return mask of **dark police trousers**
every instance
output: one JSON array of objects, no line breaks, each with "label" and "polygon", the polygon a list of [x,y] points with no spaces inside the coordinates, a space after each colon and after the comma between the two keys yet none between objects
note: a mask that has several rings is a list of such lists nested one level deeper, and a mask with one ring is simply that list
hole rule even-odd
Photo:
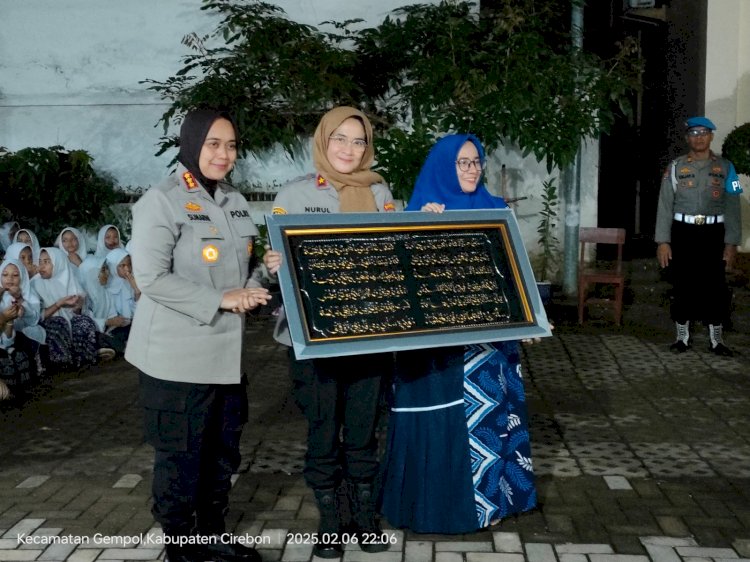
[{"label": "dark police trousers", "polygon": [[672,225],[672,260],[670,266],[672,278],[674,298],[671,313],[672,319],[676,322],[683,324],[690,320],[701,320],[708,324],[721,324],[728,314],[727,305],[728,292],[725,274],[725,263],[723,259],[724,245],[724,225],[720,223],[708,225],[695,225],[674,221]]},{"label": "dark police trousers", "polygon": [[297,361],[291,348],[289,348],[290,374],[293,384],[293,397],[308,421],[307,449],[303,473],[307,484],[314,489],[334,489],[344,477],[351,482],[371,482],[378,473],[377,446],[375,431],[378,415],[382,377],[389,381],[393,363],[391,354],[375,354]]},{"label": "dark police trousers", "polygon": [[224,533],[224,520],[228,507],[231,478],[240,463],[239,443],[242,430],[248,416],[246,382],[233,385],[216,385],[173,382],[154,378],[140,372],[140,398],[145,414],[145,441],[155,447],[152,514],[169,536]]}]

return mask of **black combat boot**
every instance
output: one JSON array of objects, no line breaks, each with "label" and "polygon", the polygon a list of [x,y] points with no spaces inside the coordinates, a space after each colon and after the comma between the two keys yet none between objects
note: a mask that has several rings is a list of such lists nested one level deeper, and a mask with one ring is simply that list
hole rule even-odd
[{"label": "black combat boot", "polygon": [[338,558],[343,555],[343,550],[341,540],[338,510],[336,500],[336,493],[334,488],[329,489],[316,489],[314,492],[320,515],[320,520],[317,533],[317,542],[314,546],[313,551],[313,555],[325,559]]},{"label": "black combat boot", "polygon": [[372,483],[353,483],[349,489],[351,490],[350,505],[359,545],[362,551],[370,553],[382,552],[389,549],[389,544],[384,534],[380,528],[375,510],[375,500]]}]

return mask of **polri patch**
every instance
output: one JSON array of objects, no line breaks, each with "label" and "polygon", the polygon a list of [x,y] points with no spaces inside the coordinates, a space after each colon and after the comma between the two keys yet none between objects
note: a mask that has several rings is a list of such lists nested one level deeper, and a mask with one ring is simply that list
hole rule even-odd
[{"label": "polri patch", "polygon": [[277,215],[286,215],[287,213],[286,209],[285,209],[281,207],[273,207],[272,210],[272,214]]}]

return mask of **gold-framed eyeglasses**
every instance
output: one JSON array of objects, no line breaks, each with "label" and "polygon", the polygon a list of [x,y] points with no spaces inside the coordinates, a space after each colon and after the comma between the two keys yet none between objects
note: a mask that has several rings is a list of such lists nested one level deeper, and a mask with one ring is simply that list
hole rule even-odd
[{"label": "gold-framed eyeglasses", "polygon": [[711,130],[703,128],[699,128],[701,129],[691,129],[687,131],[687,135],[693,137],[701,137],[710,135],[712,132]]},{"label": "gold-framed eyeglasses", "polygon": [[368,144],[366,140],[360,138],[350,139],[344,135],[333,135],[329,137],[329,141],[340,148],[344,148],[350,145],[354,150],[359,151],[363,151],[367,148]]}]

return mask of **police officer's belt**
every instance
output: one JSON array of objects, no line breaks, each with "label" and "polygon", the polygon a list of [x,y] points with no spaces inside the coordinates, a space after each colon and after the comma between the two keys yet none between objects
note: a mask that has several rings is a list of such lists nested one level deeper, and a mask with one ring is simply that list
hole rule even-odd
[{"label": "police officer's belt", "polygon": [[724,223],[724,215],[691,215],[680,213],[674,213],[674,220],[685,223],[699,225],[720,223]]}]

